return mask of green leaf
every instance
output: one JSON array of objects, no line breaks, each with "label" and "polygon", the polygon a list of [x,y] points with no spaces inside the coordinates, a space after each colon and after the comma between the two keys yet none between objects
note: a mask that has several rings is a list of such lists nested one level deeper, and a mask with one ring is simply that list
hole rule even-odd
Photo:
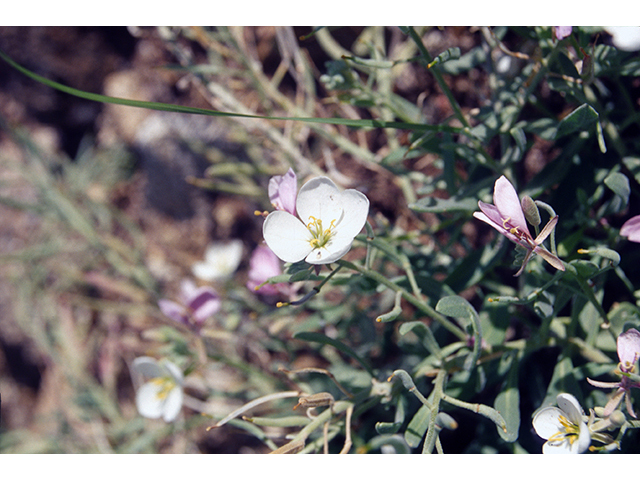
[{"label": "green leaf", "polygon": [[510,355],[506,361],[511,362],[505,386],[503,390],[498,394],[494,403],[495,409],[499,411],[506,423],[506,433],[502,428],[497,428],[499,435],[507,442],[515,442],[518,438],[520,423],[520,406],[519,404],[520,398],[518,386],[518,364],[516,355]]},{"label": "green leaf", "polygon": [[597,123],[599,119],[599,115],[595,109],[587,104],[583,104],[568,115],[563,119],[559,123],[556,135],[556,139],[580,131],[588,130]]},{"label": "green leaf", "polygon": [[431,410],[428,406],[422,405],[420,409],[416,413],[410,422],[404,435],[405,440],[410,447],[415,448],[419,446],[427,430],[429,423]]},{"label": "green leaf", "polygon": [[438,312],[451,317],[469,319],[474,317],[477,318],[478,314],[472,305],[465,299],[457,295],[441,298],[435,308]]},{"label": "green leaf", "polygon": [[625,207],[627,205],[630,193],[630,189],[629,180],[624,174],[617,172],[611,172],[604,180],[605,185],[611,189],[614,193],[623,199]]},{"label": "green leaf", "polygon": [[444,359],[439,345],[429,327],[421,321],[415,321],[413,322],[407,322],[402,324],[399,328],[399,332],[402,336],[413,330],[417,330],[416,334],[421,340],[426,349],[433,355],[440,360]]}]

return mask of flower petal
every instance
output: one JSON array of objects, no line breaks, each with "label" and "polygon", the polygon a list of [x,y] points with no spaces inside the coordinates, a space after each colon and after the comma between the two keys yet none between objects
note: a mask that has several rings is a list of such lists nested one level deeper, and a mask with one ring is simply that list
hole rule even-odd
[{"label": "flower petal", "polygon": [[580,454],[586,451],[589,447],[591,443],[591,434],[587,425],[583,422],[580,426],[580,431],[579,435],[578,440],[573,442],[570,447],[570,452],[576,454]]},{"label": "flower petal", "polygon": [[562,271],[565,271],[565,267],[562,261],[556,256],[547,250],[543,246],[539,246],[534,248],[533,252],[539,255],[547,262],[555,268]]},{"label": "flower petal", "polygon": [[340,198],[343,210],[343,217],[336,226],[336,235],[353,238],[361,231],[365,224],[367,219],[370,204],[368,198],[362,193],[353,189],[342,191]]},{"label": "flower petal", "polygon": [[165,370],[164,376],[171,376],[178,386],[183,384],[183,374],[181,370],[173,363],[167,360],[161,361],[161,365]]},{"label": "flower petal", "polygon": [[188,323],[188,318],[184,307],[177,303],[170,300],[164,299],[158,300],[158,305],[160,309],[164,315],[179,323],[185,324]]},{"label": "flower petal", "polygon": [[150,357],[142,356],[137,358],[133,361],[131,366],[132,370],[135,375],[140,376],[147,378],[154,378],[163,376],[166,372],[164,370],[154,358]]},{"label": "flower petal", "polygon": [[608,417],[618,407],[626,393],[624,388],[619,388],[615,393],[609,400],[605,406],[603,414]]},{"label": "flower petal", "polygon": [[180,301],[185,305],[189,303],[189,301],[194,295],[198,288],[194,282],[190,279],[182,279],[180,287]]},{"label": "flower petal", "polygon": [[257,293],[268,295],[276,295],[279,291],[279,285],[267,284],[261,285],[270,278],[282,274],[280,261],[276,255],[266,246],[260,245],[253,251],[250,261],[250,266],[248,274],[247,288],[255,292],[256,287],[261,286]]},{"label": "flower petal", "polygon": [[595,380],[593,380],[587,377],[586,379],[588,383],[595,387],[600,388],[616,388],[620,387],[620,382],[603,382]]},{"label": "flower petal", "polygon": [[519,244],[525,248],[529,249],[527,245],[519,240],[517,237],[507,230],[500,224],[496,223],[494,219],[496,215],[500,218],[500,214],[494,206],[483,202],[479,202],[479,206],[483,212],[474,212],[472,216],[488,224],[510,240],[515,243]]},{"label": "flower petal", "polygon": [[577,425],[584,423],[582,417],[584,413],[581,406],[578,401],[572,394],[562,393],[557,396],[558,407],[564,412],[567,419],[574,424]]},{"label": "flower petal", "polygon": [[[545,442],[542,448],[542,454],[568,454],[572,453],[572,445],[567,441],[560,442],[553,442],[555,443]],[[575,442],[576,444],[579,442]]]},{"label": "flower petal", "polygon": [[620,230],[620,235],[628,238],[628,240],[635,242],[640,242],[640,215],[631,218],[624,223]]},{"label": "flower petal", "polygon": [[516,190],[504,175],[495,181],[494,190],[494,203],[501,215],[503,220],[509,218],[509,223],[515,227],[517,227],[523,232],[529,233],[529,231]]},{"label": "flower petal", "polygon": [[535,243],[538,245],[542,244],[544,240],[548,237],[555,227],[558,221],[558,215],[549,220],[543,229],[535,239]]},{"label": "flower petal", "polygon": [[622,368],[628,372],[635,363],[640,355],[640,332],[633,327],[617,337],[617,351]]},{"label": "flower petal", "polygon": [[299,191],[296,206],[298,214],[303,223],[307,225],[312,218],[321,220],[326,229],[331,223],[331,221],[340,221],[343,215],[342,200],[342,196],[334,182],[327,177],[316,177],[306,183]]},{"label": "flower petal", "polygon": [[506,228],[503,227],[501,214],[497,208],[493,205],[480,201],[479,200],[478,205],[481,211],[482,212],[474,212],[474,217],[486,222],[498,230],[503,230]]},{"label": "flower petal", "polygon": [[208,246],[205,255],[205,261],[197,263],[192,267],[192,271],[195,276],[203,280],[208,281],[220,280],[229,276],[236,270],[242,258],[243,245],[240,240],[234,240],[225,244],[212,244]]},{"label": "flower petal", "polygon": [[161,387],[153,383],[149,382],[141,386],[136,393],[136,406],[140,415],[147,418],[156,419],[161,417],[163,412],[163,402],[160,398]]},{"label": "flower petal", "polygon": [[183,399],[183,394],[182,389],[178,388],[172,389],[164,400],[162,406],[162,415],[163,419],[167,422],[171,422],[175,420],[179,413],[182,407]]},{"label": "flower petal", "polygon": [[335,262],[347,253],[351,247],[352,241],[351,241],[346,245],[337,245],[333,240],[323,247],[314,249],[305,259],[307,263],[315,265],[321,265]]},{"label": "flower petal", "polygon": [[296,214],[297,180],[296,175],[292,169],[290,168],[284,176],[275,176],[270,179],[268,186],[268,191],[269,199],[276,209],[285,211],[293,215]]},{"label": "flower petal", "polygon": [[263,225],[263,236],[268,247],[283,261],[294,263],[303,260],[313,249],[310,242],[313,237],[308,229],[299,219],[288,213],[283,211],[273,211],[267,217]]},{"label": "flower petal", "polygon": [[559,432],[562,426],[559,419],[564,414],[558,407],[548,407],[539,411],[534,417],[532,423],[537,434],[544,439],[548,439],[553,435]]},{"label": "flower petal", "polygon": [[188,305],[192,312],[193,318],[196,322],[200,323],[207,319],[219,310],[221,306],[221,299],[211,287],[201,287],[196,290]]}]

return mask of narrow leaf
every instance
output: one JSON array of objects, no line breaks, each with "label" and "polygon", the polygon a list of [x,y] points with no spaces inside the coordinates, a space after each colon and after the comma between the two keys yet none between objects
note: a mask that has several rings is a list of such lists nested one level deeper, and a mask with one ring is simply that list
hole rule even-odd
[{"label": "narrow leaf", "polygon": [[235,117],[274,120],[287,120],[321,124],[343,125],[358,128],[391,128],[406,129],[414,131],[450,131],[454,133],[459,132],[458,128],[451,127],[444,125],[430,125],[419,123],[396,122],[373,119],[323,118],[307,117],[289,117],[265,116],[218,111],[207,109],[156,102],[141,101],[108,96],[84,91],[64,85],[41,76],[23,67],[15,62],[0,49],[0,58],[28,77],[38,82],[65,93],[78,97],[94,101],[162,111],[224,117]]},{"label": "narrow leaf", "polygon": [[511,362],[505,386],[503,390],[498,394],[494,403],[494,407],[502,416],[505,420],[506,424],[506,432],[500,428],[496,428],[499,434],[506,442],[515,442],[518,438],[520,423],[520,407],[519,403],[520,399],[518,387],[518,364],[516,355],[511,355],[507,361]]},{"label": "narrow leaf", "polygon": [[415,448],[420,444],[427,430],[429,423],[431,410],[427,405],[422,405],[409,423],[405,432],[405,440],[410,447]]}]

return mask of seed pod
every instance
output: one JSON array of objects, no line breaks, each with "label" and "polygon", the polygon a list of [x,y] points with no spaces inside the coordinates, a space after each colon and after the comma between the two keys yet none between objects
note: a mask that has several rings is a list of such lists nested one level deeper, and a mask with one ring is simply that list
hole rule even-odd
[{"label": "seed pod", "polygon": [[299,406],[306,408],[310,408],[333,405],[335,401],[334,397],[330,393],[326,392],[322,392],[316,394],[308,395],[304,395],[300,396],[298,404],[294,406],[294,410]]},{"label": "seed pod", "polygon": [[521,201],[522,209],[526,219],[529,223],[535,227],[539,226],[541,222],[541,218],[539,212],[538,207],[530,196],[524,196]]}]

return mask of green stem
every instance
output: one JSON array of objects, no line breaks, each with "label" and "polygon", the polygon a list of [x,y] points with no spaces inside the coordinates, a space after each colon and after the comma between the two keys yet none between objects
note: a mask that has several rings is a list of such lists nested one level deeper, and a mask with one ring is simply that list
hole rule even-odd
[{"label": "green stem", "polygon": [[436,376],[433,397],[433,407],[432,405],[429,424],[426,436],[424,441],[422,454],[431,454],[438,438],[437,434],[439,430],[438,426],[436,425],[436,421],[438,414],[440,401],[444,392],[444,382],[446,378],[446,371],[441,368]]}]

